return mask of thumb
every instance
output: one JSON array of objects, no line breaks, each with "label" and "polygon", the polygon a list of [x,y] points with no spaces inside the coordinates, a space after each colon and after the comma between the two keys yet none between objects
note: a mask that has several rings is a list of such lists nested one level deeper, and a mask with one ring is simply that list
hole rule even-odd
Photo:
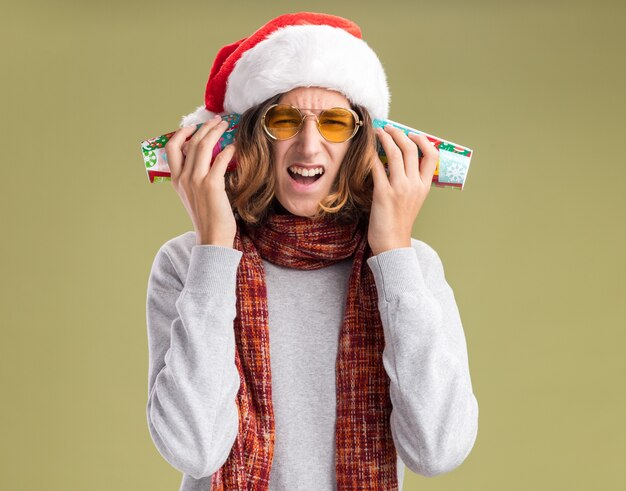
[{"label": "thumb", "polygon": [[234,143],[232,143],[227,145],[218,153],[211,165],[210,173],[216,173],[223,177],[224,176],[229,163],[230,163],[235,152],[235,147]]},{"label": "thumb", "polygon": [[387,182],[387,177],[384,165],[378,156],[373,158],[373,163],[371,171],[374,183],[374,187],[383,187],[386,180]]}]

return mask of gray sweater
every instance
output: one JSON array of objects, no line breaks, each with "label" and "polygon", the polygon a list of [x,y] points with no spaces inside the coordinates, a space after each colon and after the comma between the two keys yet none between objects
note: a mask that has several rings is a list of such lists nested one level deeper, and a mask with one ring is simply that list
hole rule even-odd
[{"label": "gray sweater", "polygon": [[[147,418],[150,435],[159,453],[171,465],[183,473],[180,491],[209,491],[211,475],[225,463],[238,431],[236,397],[240,384],[235,362],[235,341],[233,323],[236,313],[236,273],[243,252],[226,247],[196,244],[195,232],[187,232],[164,243],[156,254],[149,277],[147,295],[147,327],[149,354]],[[471,383],[465,335],[453,292],[447,282],[439,255],[426,243],[412,238],[412,246],[390,250],[366,260],[375,278],[385,339],[383,363],[390,380],[390,395],[393,407],[390,420],[393,439],[398,455],[398,483],[401,491],[405,466],[423,476],[435,476],[456,469],[469,455],[477,436],[478,406]],[[339,337],[352,258],[318,270],[295,270],[264,261],[270,324],[270,352],[276,437],[269,490],[335,491],[335,424],[336,418],[335,367]]]}]

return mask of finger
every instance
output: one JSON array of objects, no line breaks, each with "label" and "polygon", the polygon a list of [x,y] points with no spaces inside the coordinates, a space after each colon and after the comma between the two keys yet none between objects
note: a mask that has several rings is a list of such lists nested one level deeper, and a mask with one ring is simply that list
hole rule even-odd
[{"label": "finger", "polygon": [[226,172],[228,165],[232,160],[233,156],[235,155],[236,147],[234,143],[231,143],[226,146],[216,157],[211,166],[209,173],[212,176],[219,177],[223,178]]},{"label": "finger", "polygon": [[212,118],[207,121],[203,122],[202,125],[189,141],[190,141],[191,145],[192,146],[197,143],[214,127],[222,121],[220,114],[215,114]]},{"label": "finger", "polygon": [[193,134],[196,129],[196,125],[192,125],[180,128],[172,135],[164,147],[172,179],[177,179],[181,172],[185,158],[183,153],[181,147],[186,138]]},{"label": "finger", "polygon": [[389,185],[389,181],[385,170],[384,165],[377,154],[373,159],[373,163],[371,171],[373,180],[374,188],[383,188]]},{"label": "finger", "polygon": [[221,121],[221,117],[217,115],[209,121],[202,123],[202,125],[186,142],[185,152],[186,152],[185,165],[182,170],[181,176],[187,178],[191,176],[195,162],[196,146],[210,130],[216,126]]},{"label": "finger", "polygon": [[432,181],[439,159],[439,152],[434,145],[424,134],[419,134],[411,133],[409,136],[412,140],[416,142],[424,155],[419,166],[420,170],[420,178],[423,183],[430,184]]},{"label": "finger", "polygon": [[187,162],[189,163],[183,170],[183,177],[190,179],[205,176],[209,169],[210,160],[212,156],[213,149],[219,140],[219,136],[215,136],[217,132],[221,129],[223,130],[226,125],[218,116],[203,124],[201,128],[193,135],[189,141],[189,145],[187,148]]},{"label": "finger", "polygon": [[388,132],[392,137],[394,141],[401,151],[404,165],[404,171],[407,178],[414,178],[419,175],[418,147],[413,140],[409,138],[401,129],[391,126],[387,126],[386,128]]},{"label": "finger", "polygon": [[405,174],[403,168],[404,168],[402,152],[396,144],[390,134],[382,128],[378,128],[377,131],[381,144],[387,157],[387,161],[389,172],[389,180],[391,184],[400,177]]},{"label": "finger", "polygon": [[221,121],[217,125],[213,126],[205,135],[200,142],[193,147],[194,155],[194,168],[192,171],[192,179],[203,179],[208,173],[211,165],[211,161],[219,154],[220,150],[217,146],[220,138],[228,126],[227,121]]}]

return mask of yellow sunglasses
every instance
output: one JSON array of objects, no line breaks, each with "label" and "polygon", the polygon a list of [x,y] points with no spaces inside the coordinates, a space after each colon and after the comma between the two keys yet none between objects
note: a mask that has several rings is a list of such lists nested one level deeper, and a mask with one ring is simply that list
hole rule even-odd
[{"label": "yellow sunglasses", "polygon": [[303,115],[299,108],[285,104],[275,104],[268,107],[261,119],[261,125],[269,137],[276,140],[286,140],[292,138],[300,132],[304,124],[305,119],[310,116],[316,118],[318,130],[324,139],[330,142],[339,143],[350,140],[363,124],[356,112],[351,109],[336,107],[324,110],[318,115]]}]

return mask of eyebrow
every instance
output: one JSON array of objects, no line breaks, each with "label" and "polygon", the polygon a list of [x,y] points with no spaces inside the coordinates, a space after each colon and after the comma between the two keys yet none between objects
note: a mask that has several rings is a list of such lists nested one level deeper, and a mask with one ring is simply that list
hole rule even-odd
[{"label": "eyebrow", "polygon": [[283,104],[290,105],[294,107],[296,107],[301,110],[317,111],[320,112],[329,109],[337,108],[348,109],[352,109],[341,106],[333,106],[326,108],[319,109],[317,108],[305,108],[293,105],[294,104],[285,103],[281,103]]}]

